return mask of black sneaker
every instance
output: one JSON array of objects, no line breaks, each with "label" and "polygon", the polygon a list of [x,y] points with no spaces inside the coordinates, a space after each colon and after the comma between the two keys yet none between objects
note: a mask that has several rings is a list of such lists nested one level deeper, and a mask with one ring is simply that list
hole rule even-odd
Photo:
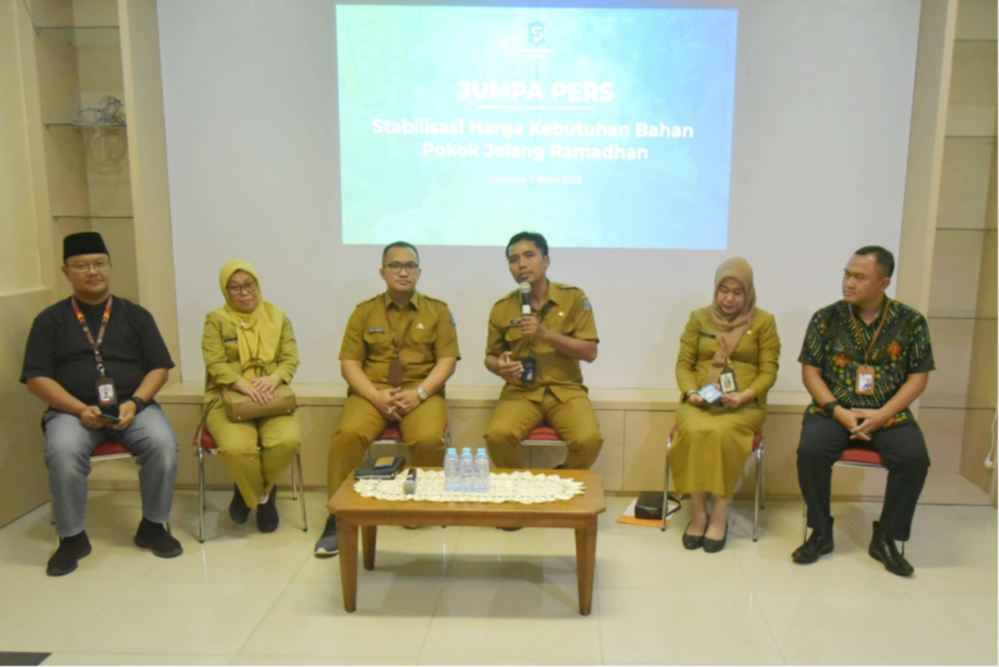
[{"label": "black sneaker", "polygon": [[141,548],[149,549],[157,556],[163,558],[172,558],[180,555],[184,552],[181,544],[170,534],[162,524],[154,523],[143,517],[134,539],[135,544]]},{"label": "black sneaker", "polygon": [[315,555],[318,557],[330,557],[338,554],[339,549],[336,519],[334,515],[328,516],[328,518],[321,537],[316,543],[315,548]]},{"label": "black sneaker", "polygon": [[244,499],[239,489],[234,484],[234,494],[229,507],[229,517],[237,524],[242,525],[247,521],[251,510],[246,504]]},{"label": "black sneaker", "polygon": [[279,525],[279,517],[276,505],[277,491],[276,484],[271,490],[267,502],[257,506],[257,521],[258,529],[263,533],[270,533],[275,531]]},{"label": "black sneaker", "polygon": [[895,541],[880,530],[878,521],[874,521],[872,540],[869,546],[869,556],[882,563],[889,572],[899,576],[911,576],[914,572],[914,568],[900,553],[895,545]]},{"label": "black sneaker", "polygon": [[91,545],[85,531],[73,536],[59,539],[60,543],[58,549],[49,560],[47,566],[47,575],[52,576],[63,576],[77,569],[78,560],[90,554],[92,550]]}]

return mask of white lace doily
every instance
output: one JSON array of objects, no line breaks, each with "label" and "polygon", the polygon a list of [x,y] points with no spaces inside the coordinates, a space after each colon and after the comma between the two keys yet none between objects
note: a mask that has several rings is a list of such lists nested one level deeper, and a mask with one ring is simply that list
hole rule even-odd
[{"label": "white lace doily", "polygon": [[355,481],[354,489],[361,497],[393,501],[460,502],[497,503],[512,502],[524,504],[543,503],[570,499],[585,492],[584,483],[554,475],[537,474],[526,471],[511,473],[490,473],[490,487],[487,493],[465,493],[445,492],[444,471],[418,469],[416,494],[406,495],[402,489],[407,475],[403,471],[395,479],[389,480],[364,479]]}]

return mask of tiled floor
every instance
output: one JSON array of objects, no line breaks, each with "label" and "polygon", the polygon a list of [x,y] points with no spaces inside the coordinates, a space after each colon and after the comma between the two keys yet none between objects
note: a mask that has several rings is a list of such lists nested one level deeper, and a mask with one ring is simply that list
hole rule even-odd
[{"label": "tiled floor", "polygon": [[989,507],[920,506],[907,555],[918,571],[910,580],[892,576],[865,553],[878,505],[859,503],[836,504],[836,552],[813,566],[794,566],[789,557],[801,537],[801,504],[773,502],[763,511],[760,542],[751,542],[748,504],[738,504],[727,548],[717,555],[685,551],[679,541],[688,513],[683,510],[667,533],[613,522],[630,500],[610,497],[598,534],[597,577],[592,616],[578,616],[573,537],[569,530],[530,529],[515,533],[477,528],[380,529],[376,571],[360,573],[357,613],[344,613],[337,559],[317,560],[310,552],[325,517],[321,494],[307,494],[312,530],[303,534],[292,500],[281,499],[282,525],[277,534],[260,535],[252,522],[237,528],[225,516],[228,494],[210,494],[207,543],[197,543],[197,501],[194,493],[178,493],[174,529],[187,550],[180,559],[160,560],[130,544],[140,513],[138,493],[92,492],[87,524],[95,550],[69,577],[47,578],[43,567],[55,544],[47,506],[0,530],[0,651],[52,652],[47,664],[703,664],[997,664],[997,513]]}]

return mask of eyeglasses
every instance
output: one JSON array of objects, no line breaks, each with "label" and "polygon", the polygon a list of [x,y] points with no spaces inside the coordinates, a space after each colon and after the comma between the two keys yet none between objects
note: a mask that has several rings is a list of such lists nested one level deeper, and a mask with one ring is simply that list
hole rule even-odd
[{"label": "eyeglasses", "polygon": [[393,262],[386,265],[386,267],[390,272],[398,274],[404,269],[409,273],[413,273],[419,269],[419,264],[412,262],[404,264],[396,262]]},{"label": "eyeglasses", "polygon": [[109,261],[99,260],[92,263],[78,263],[69,265],[69,268],[76,273],[83,274],[87,273],[92,269],[98,272],[103,273],[109,269],[111,265]]},{"label": "eyeglasses", "polygon": [[235,295],[245,292],[248,294],[252,294],[256,293],[258,286],[257,281],[252,281],[244,284],[235,284],[237,283],[228,284],[226,288],[230,294]]}]

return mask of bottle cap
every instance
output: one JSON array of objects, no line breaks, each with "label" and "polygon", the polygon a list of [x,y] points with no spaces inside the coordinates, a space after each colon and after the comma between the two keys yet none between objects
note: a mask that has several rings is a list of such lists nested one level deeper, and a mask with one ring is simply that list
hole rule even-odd
[{"label": "bottle cap", "polygon": [[454,447],[448,447],[447,450],[446,454],[450,455],[451,454],[457,454],[456,448]]},{"label": "bottle cap", "polygon": [[464,453],[468,453],[471,454],[471,448],[469,447],[464,447],[462,451],[463,455]]}]

